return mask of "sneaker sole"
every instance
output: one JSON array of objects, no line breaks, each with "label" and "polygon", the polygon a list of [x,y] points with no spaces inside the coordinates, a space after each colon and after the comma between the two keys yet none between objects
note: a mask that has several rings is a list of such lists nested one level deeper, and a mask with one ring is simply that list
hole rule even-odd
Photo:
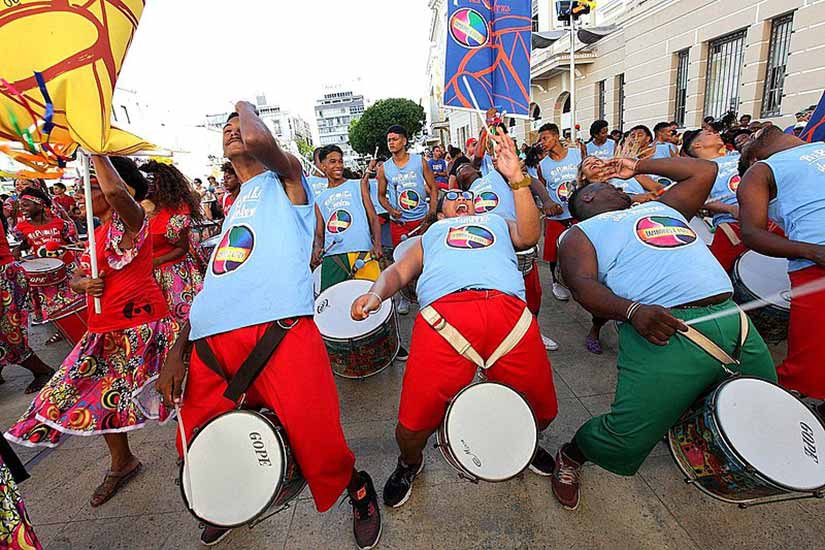
[{"label": "sneaker sole", "polygon": [[559,499],[554,490],[553,492],[554,496],[559,504],[564,510],[571,511],[576,511],[579,507],[581,503],[581,494],[579,490],[578,496],[576,505],[571,507],[562,503]]},{"label": "sneaker sole", "polygon": [[535,474],[544,477],[550,477],[554,474],[551,472],[547,473],[542,471],[535,467],[532,464],[528,466],[529,470]]},{"label": "sneaker sole", "polygon": [[391,508],[398,508],[404,505],[408,501],[411,496],[413,486],[418,477],[424,469],[424,461],[422,460],[421,466],[417,472],[416,471],[416,476],[411,483],[409,488],[407,492],[404,496],[401,501],[394,505],[388,505],[385,501],[385,505]]},{"label": "sneaker sole", "polygon": [[383,529],[383,522],[379,527],[379,531],[377,537],[375,541],[372,545],[368,546],[361,546],[356,543],[356,547],[360,550],[370,550],[378,546],[378,544],[380,541]]},{"label": "sneaker sole", "polygon": [[214,546],[218,544],[222,541],[229,535],[231,534],[232,530],[229,530],[222,535],[214,541],[210,542],[205,542],[202,540],[200,540],[201,545],[209,547],[210,546]]}]

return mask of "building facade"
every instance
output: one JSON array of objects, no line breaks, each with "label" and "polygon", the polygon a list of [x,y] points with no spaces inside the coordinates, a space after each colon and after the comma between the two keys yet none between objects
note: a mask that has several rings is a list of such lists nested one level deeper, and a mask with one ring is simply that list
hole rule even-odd
[{"label": "building facade", "polygon": [[349,146],[349,127],[351,122],[361,117],[365,109],[365,97],[350,90],[337,90],[326,93],[322,99],[317,100],[315,107],[315,112],[320,146],[337,145],[344,151],[344,162],[348,165],[353,165],[359,155]]},{"label": "building facade", "polygon": [[[720,117],[730,111],[787,126],[794,122],[794,113],[818,102],[825,85],[825,0],[605,0],[581,25],[615,26],[616,31],[592,45],[577,44],[575,59],[576,72],[575,115],[586,140],[590,123],[602,117],[614,128],[628,129],[637,123],[652,126],[659,121],[675,120],[685,128],[697,128],[705,116]],[[532,62],[532,121],[514,121],[513,134],[522,140],[542,122],[553,122],[570,129],[569,40],[563,38],[547,49],[534,50]],[[448,112],[451,141],[456,144],[478,133],[478,117],[454,111]],[[544,31],[562,28],[556,19],[554,0],[534,0],[534,30]],[[447,20],[444,0],[432,0],[433,17]],[[434,37],[433,55],[443,55],[446,32]]]},{"label": "building facade", "polygon": [[[279,141],[291,150],[296,143],[302,140],[309,145],[313,146],[313,139],[310,125],[298,114],[283,109],[279,106],[268,102],[265,95],[260,95],[256,97],[255,103],[260,117]],[[206,116],[206,126],[211,130],[221,130],[225,124],[229,113],[225,112]]]}]

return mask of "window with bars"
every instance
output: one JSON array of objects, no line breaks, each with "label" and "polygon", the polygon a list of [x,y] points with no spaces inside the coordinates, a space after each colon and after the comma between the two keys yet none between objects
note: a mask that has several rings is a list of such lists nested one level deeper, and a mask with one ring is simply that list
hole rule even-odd
[{"label": "window with bars", "polygon": [[625,75],[622,73],[616,77],[616,86],[618,102],[618,128],[624,131],[625,117],[624,109],[625,105]]},{"label": "window with bars", "polygon": [[745,47],[746,30],[742,30],[714,40],[709,43],[707,72],[706,77],[704,108],[704,115],[720,118],[729,112],[737,113],[739,104],[739,87]]},{"label": "window with bars", "polygon": [[777,116],[781,114],[781,103],[783,94],[784,82],[791,38],[794,14],[792,12],[772,20],[771,34],[761,114],[764,117]]},{"label": "window with bars", "polygon": [[539,13],[538,0],[532,0],[532,17],[531,21],[532,27],[532,32],[539,32]]},{"label": "window with bars", "polygon": [[606,115],[606,81],[602,80],[597,83],[597,94],[598,98],[597,113],[597,120],[604,120]]},{"label": "window with bars", "polygon": [[675,113],[674,119],[677,123],[679,127],[684,127],[686,115],[686,106],[688,79],[689,57],[689,49],[677,52],[676,90]]}]

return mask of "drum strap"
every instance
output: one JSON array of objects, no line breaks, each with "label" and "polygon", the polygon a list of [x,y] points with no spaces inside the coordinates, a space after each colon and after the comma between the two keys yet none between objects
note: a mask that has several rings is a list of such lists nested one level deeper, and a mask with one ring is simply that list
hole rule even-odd
[{"label": "drum strap", "polygon": [[721,223],[718,227],[726,236],[730,242],[732,246],[736,247],[742,244],[741,240],[730,225],[729,223]]},{"label": "drum strap", "polygon": [[235,403],[239,403],[242,398],[266,365],[268,361],[289,330],[294,324],[290,325],[284,321],[272,322],[256,345],[236,373],[231,379],[227,376],[214,354],[206,339],[195,340],[195,348],[199,357],[209,368],[228,382],[228,387],[223,395]]},{"label": "drum strap", "polygon": [[514,349],[523,338],[533,322],[533,316],[526,307],[515,326],[486,361],[480,355],[460,332],[446,321],[431,305],[420,311],[422,318],[437,332],[461,355],[483,369],[489,369],[502,357]]},{"label": "drum strap", "polygon": [[684,336],[722,364],[724,370],[729,374],[735,374],[726,367],[732,365],[738,366],[740,363],[739,358],[743,347],[748,337],[750,325],[746,314],[740,310],[740,336],[739,341],[732,357],[728,354],[715,343],[700,332],[689,326],[687,332],[681,332],[677,333]]}]

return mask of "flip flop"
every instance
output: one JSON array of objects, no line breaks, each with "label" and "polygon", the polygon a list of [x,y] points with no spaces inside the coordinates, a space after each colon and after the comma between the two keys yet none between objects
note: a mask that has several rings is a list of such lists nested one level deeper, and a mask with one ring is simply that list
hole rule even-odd
[{"label": "flip flop", "polygon": [[135,465],[122,472],[112,472],[111,470],[107,472],[102,483],[96,488],[90,501],[91,507],[95,508],[100,506],[112,498],[123,487],[133,478],[137,475],[142,468],[142,464],[139,460],[135,459]]},{"label": "flip flop", "polygon": [[55,369],[49,369],[49,371],[45,373],[35,374],[33,380],[26,388],[24,392],[26,394],[30,394],[35,393],[41,390],[51,379],[55,373]]},{"label": "flip flop", "polygon": [[585,342],[586,347],[589,352],[599,355],[603,353],[603,349],[599,340],[588,335]]}]

